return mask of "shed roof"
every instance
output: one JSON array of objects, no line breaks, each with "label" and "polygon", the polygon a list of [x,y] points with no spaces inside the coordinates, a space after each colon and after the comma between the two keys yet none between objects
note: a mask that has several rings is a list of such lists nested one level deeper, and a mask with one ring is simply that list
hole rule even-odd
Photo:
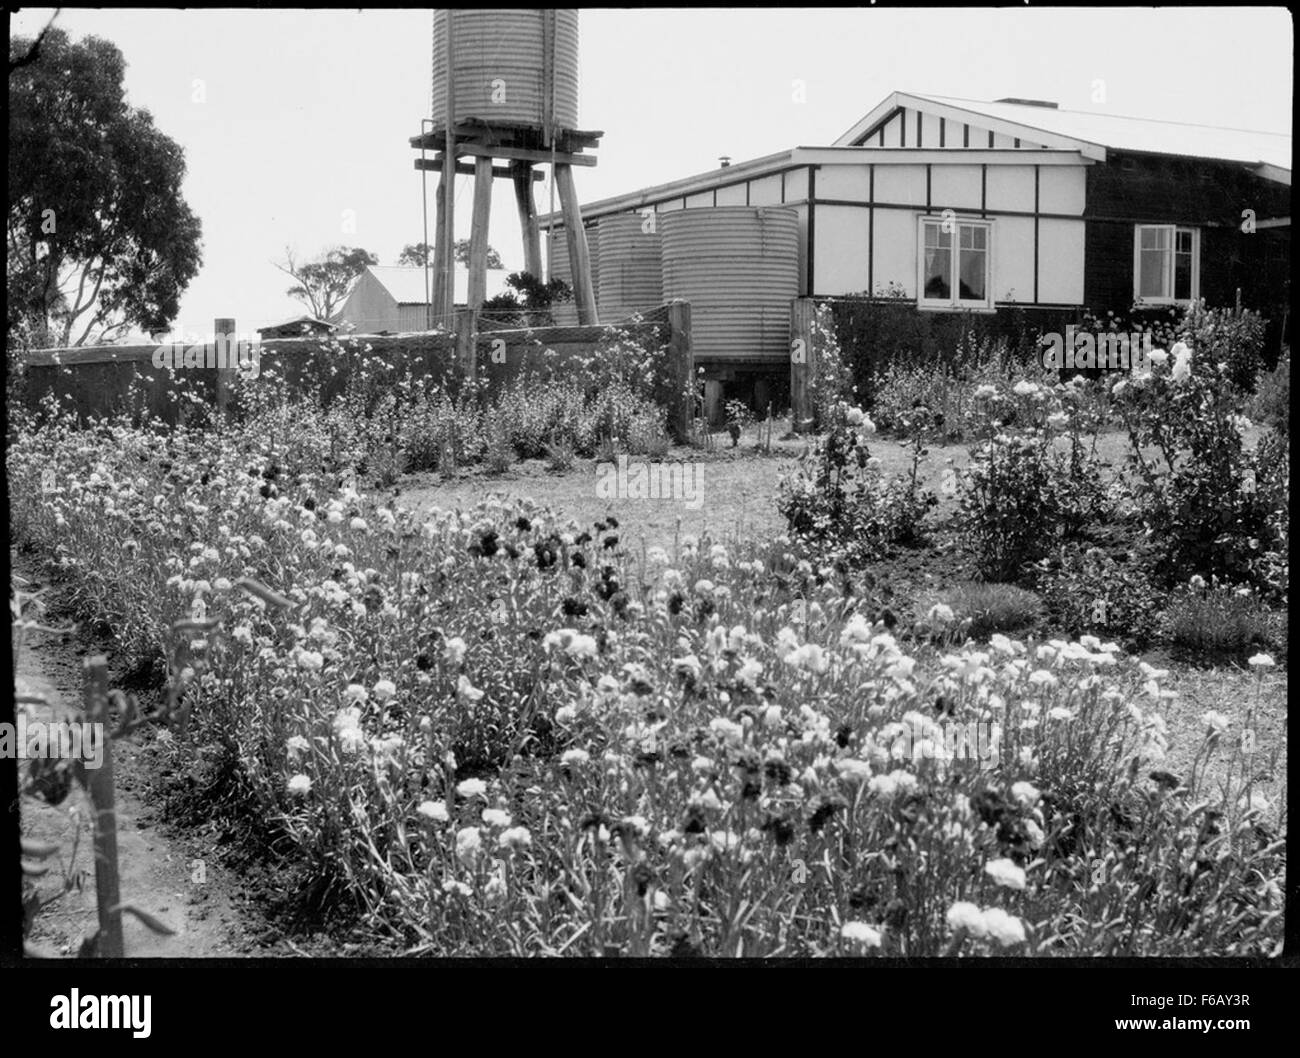
[{"label": "shed roof", "polygon": [[[371,265],[367,269],[394,299],[398,305],[426,305],[429,299],[426,293],[425,269],[420,267]],[[459,304],[466,304],[468,299],[468,268],[458,262],[455,271],[455,301]],[[487,271],[487,297],[491,298],[509,289],[504,281],[508,272],[501,269]],[[430,291],[433,283],[433,276],[431,271],[429,277]]]}]

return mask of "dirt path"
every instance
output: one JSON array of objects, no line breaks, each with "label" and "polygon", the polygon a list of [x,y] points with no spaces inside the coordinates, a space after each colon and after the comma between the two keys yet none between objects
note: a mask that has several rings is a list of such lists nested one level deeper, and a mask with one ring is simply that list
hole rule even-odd
[{"label": "dirt path", "polygon": [[[141,732],[113,744],[118,832],[120,887],[123,901],[142,909],[175,930],[175,936],[157,935],[129,914],[123,918],[126,957],[227,957],[252,954],[253,944],[233,895],[238,885],[216,861],[169,828],[165,833],[154,811],[142,801],[145,753],[140,749]],[[46,861],[51,871],[37,880],[44,900],[60,892],[64,872],[81,875],[81,890],[73,889],[38,913],[29,940],[50,955],[76,957],[83,939],[96,932],[97,916],[89,799],[76,785],[58,807],[34,797],[22,797],[20,809],[22,832],[27,837],[60,844],[60,853]],[[81,696],[83,652],[75,640],[65,642],[61,636],[31,631],[18,660],[15,678],[19,695],[43,695],[48,705],[35,705],[38,720],[58,719],[70,715]]]}]

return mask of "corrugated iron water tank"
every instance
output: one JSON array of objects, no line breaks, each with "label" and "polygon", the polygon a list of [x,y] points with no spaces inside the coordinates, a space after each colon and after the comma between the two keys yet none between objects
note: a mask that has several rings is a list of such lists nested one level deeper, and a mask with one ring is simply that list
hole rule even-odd
[{"label": "corrugated iron water tank", "polygon": [[769,207],[702,207],[668,212],[657,217],[662,240],[662,291],[665,301],[683,298],[692,305],[692,341],[695,357],[707,360],[784,360],[788,358],[791,300],[798,296],[798,215],[794,209]]},{"label": "corrugated iron water tank", "polygon": [[[573,283],[569,255],[567,235],[563,228],[557,228],[549,233],[548,250],[547,279],[561,279],[572,288]],[[593,288],[600,291],[600,257],[601,231],[596,223],[585,228]],[[571,301],[556,306],[554,313],[558,325],[576,325],[577,319],[576,301]],[[598,298],[598,316],[600,311]]]},{"label": "corrugated iron water tank", "polygon": [[659,307],[663,302],[662,243],[657,224],[647,230],[647,218],[639,213],[608,216],[600,220],[598,301],[602,323],[614,322],[634,314]]},{"label": "corrugated iron water tank", "polygon": [[[578,9],[455,9],[452,18],[453,107],[456,120],[474,119],[494,123],[542,127],[554,84],[554,127],[561,129],[576,129],[578,116]],[[433,82],[431,115],[435,131],[446,127],[447,50],[446,45],[447,10],[436,10],[433,25]]]}]

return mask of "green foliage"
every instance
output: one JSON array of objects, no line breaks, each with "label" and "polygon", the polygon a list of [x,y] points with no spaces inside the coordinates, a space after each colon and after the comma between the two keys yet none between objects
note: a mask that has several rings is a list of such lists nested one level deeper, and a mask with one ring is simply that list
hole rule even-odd
[{"label": "green foliage", "polygon": [[925,538],[927,513],[937,504],[936,496],[919,488],[918,468],[927,451],[915,448],[911,473],[887,481],[881,472],[879,459],[871,457],[866,440],[876,427],[860,410],[841,403],[831,408],[829,428],[800,459],[797,470],[781,478],[778,509],[787,522],[790,533],[808,555],[820,562],[837,561],[855,568],[882,557],[895,545],[914,544]]},{"label": "green foliage", "polygon": [[573,293],[569,285],[557,277],[545,282],[527,272],[515,272],[506,277],[506,283],[511,289],[484,301],[481,312],[485,317],[503,326],[520,327],[544,327],[554,325],[553,306],[573,300]]},{"label": "green foliage", "polygon": [[1274,370],[1259,375],[1256,391],[1248,406],[1248,416],[1254,421],[1265,424],[1281,432],[1289,432],[1289,353],[1280,358]]},{"label": "green foliage", "polygon": [[1247,653],[1257,650],[1286,652],[1285,625],[1247,588],[1198,581],[1194,584],[1179,587],[1173,592],[1164,617],[1165,633],[1172,642],[1202,660],[1214,662],[1230,659],[1240,663]]},{"label": "green foliage", "polygon": [[1122,562],[1099,547],[1080,552],[1074,548],[1059,547],[1054,554],[1038,563],[1037,587],[1055,624],[1066,634],[1074,637],[1089,634],[1139,648],[1149,643],[1160,632],[1160,616],[1165,600],[1164,593],[1154,585],[1143,563],[1136,557]]},{"label": "green foliage", "polygon": [[346,297],[355,281],[369,265],[378,265],[378,256],[361,248],[349,248],[339,246],[327,251],[314,261],[298,262],[290,249],[285,250],[285,264],[276,264],[277,268],[294,279],[295,284],[286,291],[287,295],[303,302],[315,318],[328,321],[332,318]]},{"label": "green foliage", "polygon": [[1042,601],[1036,594],[1012,584],[984,582],[960,582],[942,594],[941,601],[953,611],[956,620],[968,622],[965,632],[973,638],[983,639],[993,634],[1017,631],[1031,626],[1040,619],[1042,612]]},{"label": "green foliage", "polygon": [[1239,398],[1228,371],[1182,344],[1174,345],[1169,362],[1155,364],[1151,372],[1115,383],[1116,407],[1129,433],[1129,488],[1144,527],[1156,546],[1155,571],[1166,586],[1185,581],[1192,575],[1213,576],[1225,582],[1264,585],[1263,563],[1283,550],[1285,527],[1276,507],[1279,501],[1278,466],[1286,465],[1285,446],[1268,448],[1253,456],[1243,445],[1243,433],[1251,424],[1238,414]]},{"label": "green foliage", "polygon": [[[73,44],[64,31],[53,27],[44,36],[37,60],[11,71],[9,85],[7,330],[10,337],[21,331],[35,346],[68,346],[112,340],[133,325],[150,332],[166,329],[177,316],[180,297],[200,267],[201,224],[181,195],[186,169],[182,148],[157,129],[150,114],[127,103],[123,87],[125,63],[116,45],[92,36]],[[17,37],[10,42],[10,60],[27,52],[32,41]]]}]

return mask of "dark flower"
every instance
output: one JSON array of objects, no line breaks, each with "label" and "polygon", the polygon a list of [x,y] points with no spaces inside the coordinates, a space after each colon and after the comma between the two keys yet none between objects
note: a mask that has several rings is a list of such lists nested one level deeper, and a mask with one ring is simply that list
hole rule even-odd
[{"label": "dark flower", "polygon": [[416,657],[416,667],[421,671],[427,671],[432,667],[432,663],[429,657],[426,654],[422,653]]},{"label": "dark flower", "polygon": [[532,528],[531,522],[527,517],[520,516],[515,521],[515,527],[522,532],[529,532]]}]

